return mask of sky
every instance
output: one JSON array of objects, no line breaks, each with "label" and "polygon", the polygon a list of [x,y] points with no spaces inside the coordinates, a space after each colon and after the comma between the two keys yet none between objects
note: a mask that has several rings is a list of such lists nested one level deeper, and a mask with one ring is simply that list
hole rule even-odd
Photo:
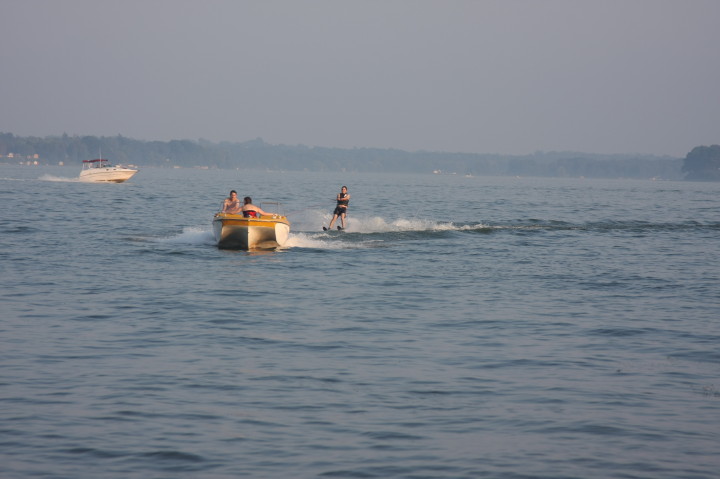
[{"label": "sky", "polygon": [[570,151],[610,154],[651,154],[684,157],[694,146],[720,144],[720,1],[714,0],[79,0],[0,0],[0,131],[21,136],[94,135],[165,141],[176,139],[242,142],[259,138],[270,144],[524,155],[540,151]]}]

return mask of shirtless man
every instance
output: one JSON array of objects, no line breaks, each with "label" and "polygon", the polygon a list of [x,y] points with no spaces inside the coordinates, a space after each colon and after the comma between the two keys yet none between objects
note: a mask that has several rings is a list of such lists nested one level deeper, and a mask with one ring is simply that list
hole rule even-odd
[{"label": "shirtless man", "polygon": [[235,214],[239,214],[241,211],[241,207],[240,202],[237,196],[237,192],[235,190],[231,190],[229,197],[224,200],[223,206],[222,213]]}]

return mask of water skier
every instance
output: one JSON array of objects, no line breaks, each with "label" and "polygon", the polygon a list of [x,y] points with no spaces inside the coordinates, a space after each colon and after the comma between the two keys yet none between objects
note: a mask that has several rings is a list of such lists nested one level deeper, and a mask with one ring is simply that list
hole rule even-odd
[{"label": "water skier", "polygon": [[350,198],[350,194],[347,192],[347,186],[341,186],[341,192],[337,196],[336,200],[338,204],[333,212],[333,217],[329,224],[329,228],[323,226],[323,230],[327,231],[328,229],[332,229],[333,225],[339,217],[342,225],[337,227],[338,231],[339,230],[345,229],[345,221]]}]

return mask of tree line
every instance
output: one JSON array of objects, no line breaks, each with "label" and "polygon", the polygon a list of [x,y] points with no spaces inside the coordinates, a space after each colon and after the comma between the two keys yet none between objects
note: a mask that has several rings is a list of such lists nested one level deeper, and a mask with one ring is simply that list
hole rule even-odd
[{"label": "tree line", "polygon": [[694,148],[687,154],[682,167],[682,171],[685,175],[685,179],[700,181],[720,181],[720,145],[715,144],[710,146],[699,146]]},{"label": "tree line", "polygon": [[394,172],[429,172],[473,175],[614,178],[645,178],[672,179],[719,180],[720,146],[698,147],[692,150],[685,159],[651,155],[609,155],[569,152],[539,152],[529,155],[510,155],[434,152],[422,151],[410,152],[396,149],[358,148],[349,149],[268,144],[260,138],[243,142],[226,142],[214,143],[203,139],[195,140],[149,141],[128,138],[121,135],[108,137],[68,135],[40,137],[22,137],[0,132],[0,162],[7,162],[10,153],[23,158],[36,155],[41,164],[81,165],[82,160],[96,158],[100,155],[114,163],[137,165],[143,167],[205,167],[227,169],[259,169],[299,171]]}]

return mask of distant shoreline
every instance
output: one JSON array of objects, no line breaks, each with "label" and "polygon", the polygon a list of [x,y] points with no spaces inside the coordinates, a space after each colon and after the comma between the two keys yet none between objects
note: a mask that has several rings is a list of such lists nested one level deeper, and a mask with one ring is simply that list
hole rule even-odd
[{"label": "distant shoreline", "polygon": [[0,133],[0,162],[14,163],[25,162],[50,165],[80,165],[84,159],[97,157],[99,151],[114,163],[144,167],[171,167],[205,169],[251,170],[401,173],[405,172],[489,176],[620,178],[683,180],[682,168],[684,159],[665,156],[630,154],[602,154],[571,152],[542,152],[521,156],[483,153],[411,152],[393,149],[362,148],[344,149],[337,148],[278,145],[271,145],[259,139],[238,143],[183,140],[173,140],[169,142],[136,140],[120,136],[112,137],[80,136],[19,137],[9,133]]}]

